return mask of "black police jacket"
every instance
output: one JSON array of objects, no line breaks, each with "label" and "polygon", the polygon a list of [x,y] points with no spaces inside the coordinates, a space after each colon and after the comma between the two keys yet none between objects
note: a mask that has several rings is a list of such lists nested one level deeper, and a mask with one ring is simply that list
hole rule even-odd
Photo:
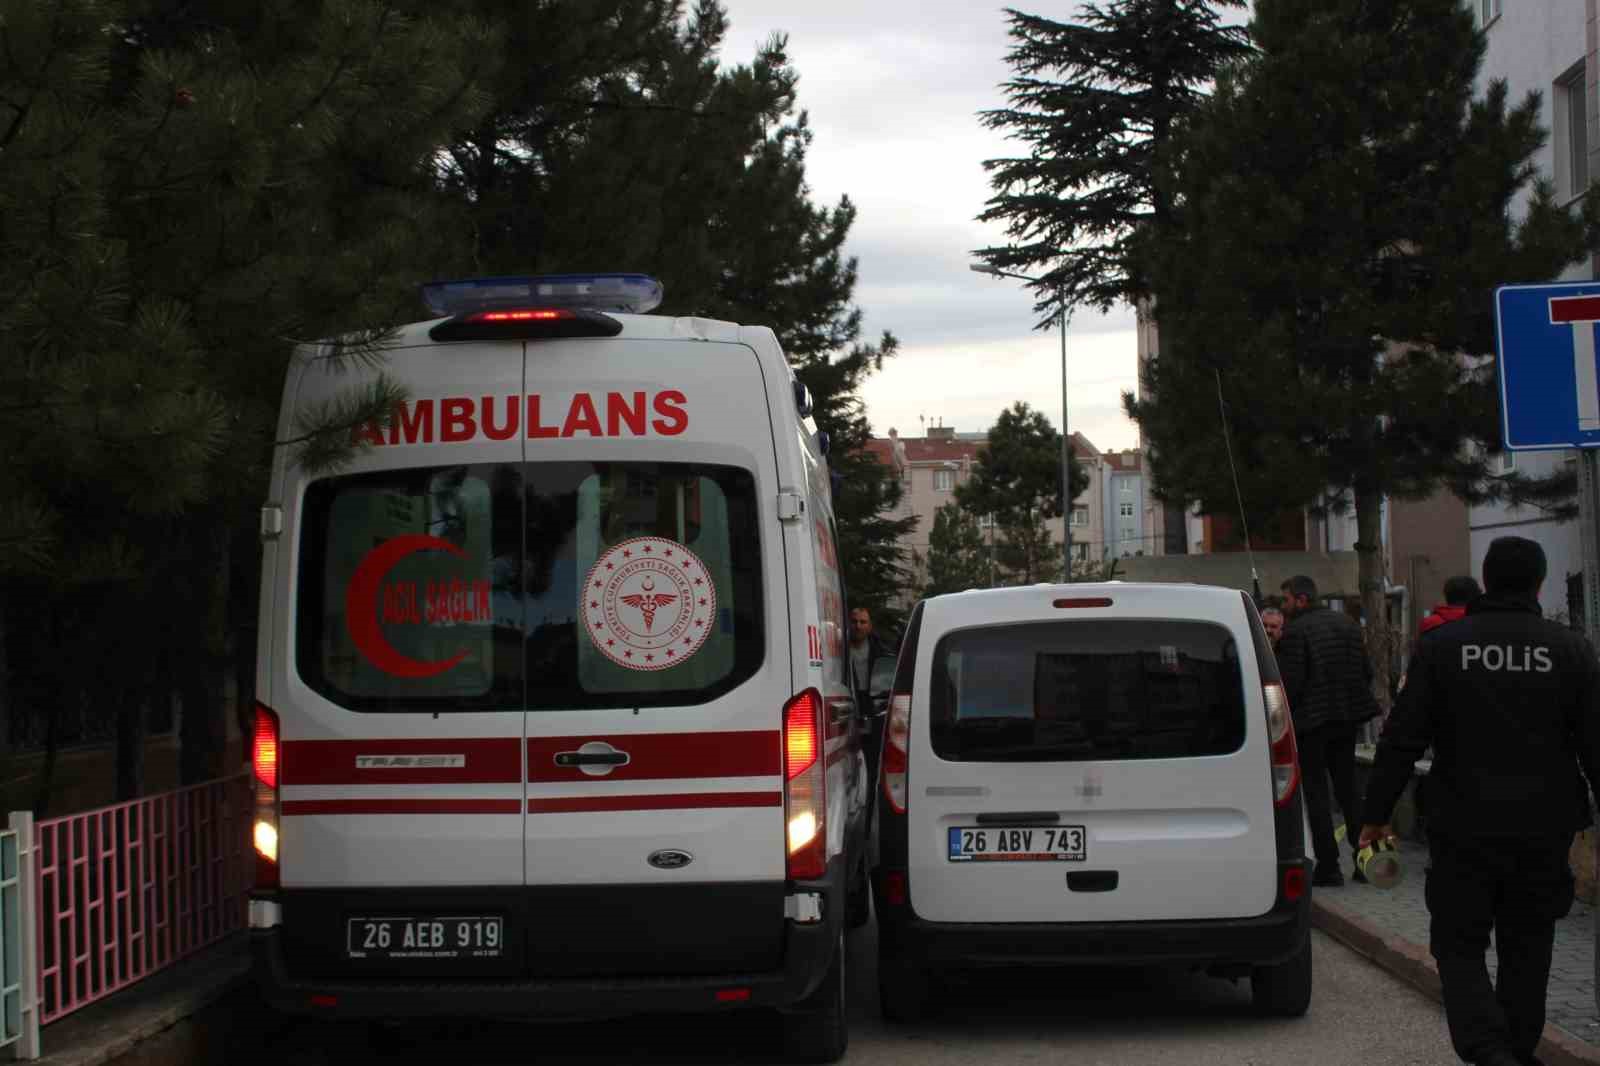
[{"label": "black police jacket", "polygon": [[1600,766],[1600,667],[1586,638],[1542,617],[1535,602],[1483,597],[1473,602],[1465,618],[1423,634],[1400,696],[1383,732],[1366,794],[1364,824],[1386,824],[1418,758],[1431,746],[1434,754],[1423,793],[1430,827],[1452,835],[1491,836],[1574,832],[1588,823],[1587,793],[1579,768],[1593,781]]}]

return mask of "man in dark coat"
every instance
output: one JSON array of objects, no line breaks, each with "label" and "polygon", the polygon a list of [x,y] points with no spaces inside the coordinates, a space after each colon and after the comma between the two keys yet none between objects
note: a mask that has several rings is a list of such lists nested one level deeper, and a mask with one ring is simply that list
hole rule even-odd
[{"label": "man in dark coat", "polygon": [[[1535,541],[1505,536],[1491,543],[1483,563],[1484,595],[1471,603],[1465,618],[1427,632],[1380,742],[1367,795],[1360,844],[1394,836],[1388,821],[1418,757],[1431,746],[1435,754],[1426,781],[1430,859],[1424,895],[1431,915],[1430,946],[1438,967],[1453,1048],[1463,1060],[1482,1066],[1531,1065],[1542,1031],[1556,920],[1568,914],[1574,893],[1568,857],[1574,833],[1589,823],[1589,788],[1600,768],[1600,672],[1593,647],[1583,636],[1542,618],[1537,597],[1546,572],[1545,553]],[[1484,959],[1492,929],[1498,957],[1497,982],[1491,987]]]},{"label": "man in dark coat", "polygon": [[[1317,601],[1317,588],[1311,577],[1300,575],[1283,582],[1284,612],[1290,618],[1276,653],[1295,730],[1316,861],[1312,884],[1325,887],[1341,887],[1343,880],[1330,805],[1329,780],[1346,824],[1347,841],[1354,856],[1358,826],[1354,781],[1356,728],[1380,713],[1372,688],[1374,673],[1359,624],[1342,611],[1334,611]],[[1356,868],[1355,880],[1365,880]]]}]

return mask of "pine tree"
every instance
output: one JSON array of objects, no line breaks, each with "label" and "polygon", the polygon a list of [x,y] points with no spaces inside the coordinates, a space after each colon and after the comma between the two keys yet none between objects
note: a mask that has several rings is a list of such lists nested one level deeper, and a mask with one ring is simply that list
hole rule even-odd
[{"label": "pine tree", "polygon": [[[997,528],[996,560],[1004,575],[1022,585],[1059,579],[1063,572],[1061,553],[1045,522],[1064,515],[1061,480],[1061,437],[1045,416],[1020,400],[1000,414],[976,460],[971,479],[955,488],[956,501],[972,516],[992,516]],[[1087,488],[1088,473],[1074,463],[1069,491],[1074,499]]]},{"label": "pine tree", "polygon": [[1164,349],[1145,382],[1145,398],[1126,404],[1153,444],[1157,487],[1231,511],[1232,483],[1219,435],[1195,432],[1198,425],[1216,425],[1218,381],[1225,396],[1243,494],[1281,507],[1311,503],[1325,488],[1348,497],[1357,517],[1362,601],[1378,647],[1384,638],[1379,521],[1383,499],[1422,497],[1443,484],[1470,501],[1494,493],[1551,491],[1516,479],[1488,479],[1484,453],[1499,444],[1493,366],[1492,291],[1500,282],[1550,279],[1595,247],[1600,231],[1600,198],[1592,190],[1572,214],[1556,203],[1549,183],[1531,180],[1534,154],[1545,140],[1534,96],[1512,107],[1503,82],[1473,98],[1485,41],[1457,0],[1416,0],[1380,5],[1348,0],[1258,0],[1254,28],[1260,58],[1221,82],[1174,161],[1174,195],[1181,206],[1168,226],[1150,232],[1150,274],[1159,303]]},{"label": "pine tree", "polygon": [[[21,549],[0,554],[11,571],[0,598],[28,597],[52,623],[13,636],[12,666],[75,675],[57,690],[88,707],[123,707],[134,755],[144,706],[182,694],[184,780],[218,774],[226,675],[236,664],[229,641],[253,641],[254,526],[273,452],[278,399],[294,340],[354,335],[346,357],[379,360],[382,326],[416,317],[415,282],[451,253],[429,162],[448,130],[473,115],[478,58],[496,52],[479,22],[408,17],[396,5],[367,0],[250,5],[162,0],[66,0],[59,4],[0,0],[9,51],[1,71],[0,276],[11,297],[0,313],[0,389],[10,400],[0,412],[0,534]],[[293,430],[295,460],[326,465],[350,450],[349,425],[386,414],[397,390],[383,381]],[[80,659],[40,645],[66,628],[77,648],[114,648],[116,670],[85,670]],[[62,704],[53,715],[77,715],[81,707]]]},{"label": "pine tree", "polygon": [[905,616],[905,600],[910,578],[907,552],[901,540],[916,528],[916,516],[895,517],[904,489],[899,480],[866,449],[872,434],[859,393],[860,383],[896,351],[897,341],[886,334],[876,346],[856,344],[839,358],[814,357],[797,368],[797,375],[813,395],[813,416],[820,433],[827,433],[839,554],[849,607],[865,607],[872,612],[876,629],[885,634],[900,632]]},{"label": "pine tree", "polygon": [[450,148],[444,188],[461,199],[472,221],[477,267],[487,273],[639,269],[663,280],[663,314],[691,314],[771,327],[814,399],[816,423],[831,437],[839,545],[850,603],[868,607],[885,627],[897,623],[909,573],[898,539],[915,521],[891,516],[903,490],[864,449],[871,434],[857,390],[895,349],[892,337],[861,343],[861,311],[852,304],[857,264],[842,251],[856,212],[848,197],[831,207],[814,205],[805,182],[805,160],[813,136],[805,113],[795,113],[797,78],[780,36],[764,44],[750,64],[719,66],[728,26],[726,10],[713,0],[700,0],[685,18],[681,4],[640,0],[559,0],[535,7],[499,4],[510,24],[509,48],[523,60],[499,75],[494,105],[479,124]]},{"label": "pine tree", "polygon": [[1042,327],[1055,322],[1062,311],[1085,305],[1107,310],[1148,291],[1133,254],[1132,238],[1142,225],[1162,223],[1172,207],[1156,173],[1155,154],[1202,99],[1203,89],[1219,69],[1249,53],[1242,28],[1222,24],[1218,10],[1244,7],[1243,0],[1113,0],[1083,5],[1079,22],[1061,22],[1007,8],[1013,47],[1006,59],[1016,74],[1005,85],[1009,107],[983,112],[982,121],[1028,147],[1028,155],[984,161],[994,192],[979,220],[1004,224],[1007,244],[980,249],[976,254],[998,268],[1026,273],[1045,270],[1035,288]]},{"label": "pine tree", "polygon": [[977,518],[953,501],[941,506],[935,513],[929,537],[929,547],[926,559],[927,581],[922,593],[924,597],[990,586],[994,563],[989,546],[985,540]]}]

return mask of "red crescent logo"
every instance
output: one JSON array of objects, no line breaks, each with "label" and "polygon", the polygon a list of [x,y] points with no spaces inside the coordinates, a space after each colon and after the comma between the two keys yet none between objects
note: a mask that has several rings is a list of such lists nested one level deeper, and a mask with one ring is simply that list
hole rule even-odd
[{"label": "red crescent logo", "polygon": [[413,659],[398,652],[382,635],[377,615],[378,589],[383,579],[398,562],[410,554],[429,549],[447,551],[458,557],[466,557],[464,551],[448,541],[430,535],[412,534],[390,539],[367,554],[357,568],[347,587],[345,602],[345,619],[347,631],[358,650],[377,668],[394,676],[422,679],[438,675],[457,665],[468,653],[466,648],[447,660],[427,661]]}]

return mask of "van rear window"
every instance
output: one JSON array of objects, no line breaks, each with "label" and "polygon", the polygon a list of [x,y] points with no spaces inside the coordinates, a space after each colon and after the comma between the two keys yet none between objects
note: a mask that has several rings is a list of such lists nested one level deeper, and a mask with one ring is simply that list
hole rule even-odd
[{"label": "van rear window", "polygon": [[624,462],[493,464],[403,470],[318,480],[308,488],[303,515],[297,632],[298,668],[303,679],[325,697],[352,710],[429,712],[692,705],[712,700],[754,675],[764,656],[760,552],[754,477],[739,467]]},{"label": "van rear window", "polygon": [[943,636],[934,651],[930,698],[930,733],[935,754],[948,761],[1094,761],[1216,756],[1238,751],[1245,739],[1246,717],[1237,644],[1225,626],[1181,619],[1042,622],[961,630]]}]

